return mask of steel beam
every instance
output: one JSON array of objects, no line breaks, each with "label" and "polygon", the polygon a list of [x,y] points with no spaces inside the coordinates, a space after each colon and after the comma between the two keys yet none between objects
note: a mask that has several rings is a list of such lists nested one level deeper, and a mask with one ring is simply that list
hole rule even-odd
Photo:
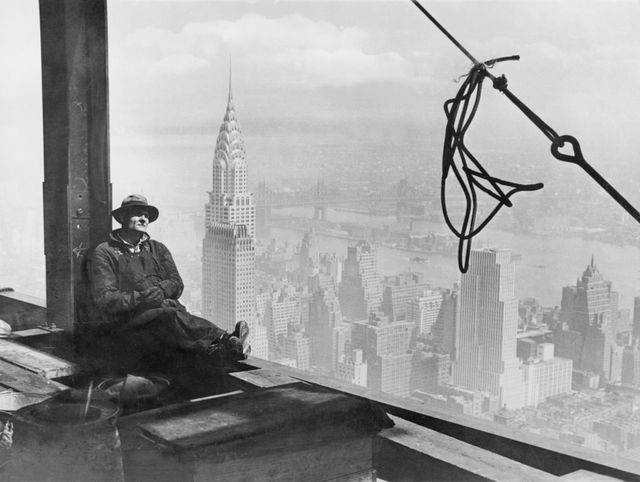
[{"label": "steel beam", "polygon": [[82,304],[86,279],[83,273],[86,252],[105,238],[110,229],[111,193],[109,159],[107,39],[106,0],[39,0],[42,67],[44,155],[44,179],[43,188],[46,271],[47,317],[48,324],[71,330],[77,317],[78,306]]}]

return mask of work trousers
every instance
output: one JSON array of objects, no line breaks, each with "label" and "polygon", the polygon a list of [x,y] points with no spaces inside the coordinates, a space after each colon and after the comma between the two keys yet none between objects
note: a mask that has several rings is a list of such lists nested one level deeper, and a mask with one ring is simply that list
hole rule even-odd
[{"label": "work trousers", "polygon": [[175,308],[157,308],[146,311],[121,328],[116,336],[122,361],[129,360],[129,364],[153,367],[161,367],[173,357],[177,351],[189,352],[206,356],[209,346],[219,340],[226,331],[207,320],[189,313],[185,309]]}]

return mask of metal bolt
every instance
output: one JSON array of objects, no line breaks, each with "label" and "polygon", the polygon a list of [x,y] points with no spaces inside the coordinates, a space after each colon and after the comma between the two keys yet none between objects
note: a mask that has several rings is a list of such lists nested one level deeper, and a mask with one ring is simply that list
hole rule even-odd
[{"label": "metal bolt", "polygon": [[79,216],[81,216],[84,212],[82,208],[78,208],[76,211],[76,215]]}]

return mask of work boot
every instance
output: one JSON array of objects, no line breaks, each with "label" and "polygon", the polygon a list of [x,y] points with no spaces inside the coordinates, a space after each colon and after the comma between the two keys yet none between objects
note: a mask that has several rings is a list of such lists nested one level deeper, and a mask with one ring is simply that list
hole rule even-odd
[{"label": "work boot", "polygon": [[231,334],[232,337],[237,337],[244,346],[249,334],[249,327],[246,321],[240,321],[236,323],[234,331]]},{"label": "work boot", "polygon": [[249,330],[248,324],[244,321],[240,321],[236,323],[233,333],[224,333],[219,339],[215,341],[208,347],[207,352],[208,356],[215,360],[215,363],[224,366],[231,362],[246,359],[250,352],[251,348],[247,341]]},{"label": "work boot", "polygon": [[237,360],[241,360],[246,359],[250,352],[251,348],[247,341],[249,333],[249,327],[246,321],[240,321],[236,323],[234,331],[231,334],[227,341],[227,345],[229,350],[235,358]]}]

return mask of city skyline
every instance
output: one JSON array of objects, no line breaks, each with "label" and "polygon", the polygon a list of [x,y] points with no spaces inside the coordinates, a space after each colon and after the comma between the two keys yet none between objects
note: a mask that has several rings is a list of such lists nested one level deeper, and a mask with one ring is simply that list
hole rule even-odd
[{"label": "city skyline", "polygon": [[[640,442],[640,229],[575,167],[551,162],[547,142],[494,92],[487,93],[478,129],[471,134],[478,150],[511,177],[546,182],[545,192],[524,195],[474,242],[469,273],[459,274],[455,260],[455,243],[442,221],[437,188],[444,123],[441,103],[455,91],[454,79],[470,67],[409,3],[398,0],[329,2],[174,2],[113,0],[110,9],[111,154],[114,199],[135,191],[145,195],[162,212],[149,234],[170,246],[186,286],[182,300],[187,307],[231,331],[238,320],[249,322],[253,356],[418,402],[428,409],[464,414],[586,447],[633,456]],[[634,48],[640,41],[632,19],[640,10],[634,2],[553,3],[522,0],[518,2],[434,2],[434,12],[483,58],[522,52],[523,61],[503,67],[516,91],[555,126],[578,137],[603,175],[624,188],[632,204],[640,204],[638,166],[626,170],[639,139],[620,133],[635,131],[640,121],[621,106],[640,100],[634,86],[640,71]],[[22,153],[12,137],[3,146],[12,165],[0,188],[11,200],[1,208],[7,227],[0,232],[0,285],[37,291],[43,284],[41,194],[16,182],[40,176],[40,171],[21,159],[42,157],[37,145],[15,135],[25,147]],[[358,195],[360,201],[341,205],[321,197],[307,205],[258,206],[251,187],[263,183],[289,195],[307,188]],[[24,107],[0,95],[0,103],[21,114],[2,134],[32,129],[36,107],[21,90]],[[397,192],[404,187],[424,194],[412,201],[391,196],[381,203],[382,193]],[[22,60],[0,49],[27,72],[35,67],[29,54]],[[10,3],[0,14],[18,12],[17,3]],[[16,17],[26,22],[34,3]],[[23,38],[26,52],[35,53],[32,41]],[[13,77],[6,84],[19,91]]]}]

